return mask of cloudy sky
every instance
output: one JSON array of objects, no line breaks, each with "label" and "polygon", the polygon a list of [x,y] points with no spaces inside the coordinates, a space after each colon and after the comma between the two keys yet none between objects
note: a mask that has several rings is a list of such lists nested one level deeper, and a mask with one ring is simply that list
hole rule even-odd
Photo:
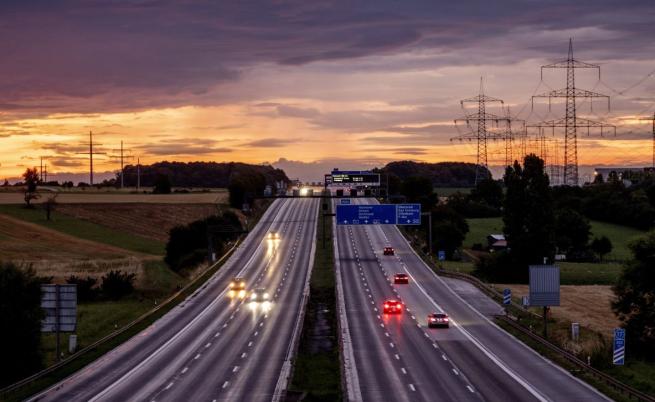
[{"label": "cloudy sky", "polygon": [[[580,115],[617,125],[617,136],[581,133],[579,156],[581,165],[642,165],[651,163],[650,122],[638,119],[655,113],[655,6],[651,0],[633,1],[535,1],[531,0],[475,1],[325,1],[289,0],[265,1],[167,0],[63,1],[3,0],[0,9],[0,177],[14,177],[44,156],[51,172],[84,172],[88,166],[83,154],[90,129],[98,142],[96,164],[98,171],[116,171],[119,142],[124,141],[127,154],[146,163],[164,160],[202,160],[271,163],[289,170],[292,177],[333,167],[354,168],[377,166],[391,160],[449,161],[475,161],[475,143],[450,140],[469,133],[466,124],[453,125],[453,120],[472,110],[463,110],[459,100],[478,95],[482,76],[485,94],[504,100],[511,113],[533,124],[562,116],[560,104],[530,103],[530,96],[565,86],[564,70],[544,70],[542,81],[539,66],[566,59],[569,38],[573,38],[575,58],[602,66],[601,80],[594,70],[577,70],[576,85],[611,96],[611,110],[603,100],[579,103]],[[503,162],[502,144],[491,145],[490,164]],[[550,139],[553,161],[563,157],[554,150],[563,144],[560,132]],[[497,107],[491,113],[505,113]]]}]

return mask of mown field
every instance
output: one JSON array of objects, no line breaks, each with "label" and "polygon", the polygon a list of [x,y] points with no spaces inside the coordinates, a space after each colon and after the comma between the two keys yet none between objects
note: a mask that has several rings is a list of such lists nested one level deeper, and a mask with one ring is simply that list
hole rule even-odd
[{"label": "mown field", "polygon": [[[226,203],[229,195],[226,189],[219,189],[209,192],[198,192],[165,194],[133,193],[118,190],[110,191],[84,190],[75,189],[73,190],[59,191],[57,192],[44,190],[40,191],[41,197],[33,202],[37,204],[56,194],[58,203],[159,203],[180,204],[217,203],[221,204]],[[23,192],[9,191],[0,191],[0,204],[23,204]]]}]

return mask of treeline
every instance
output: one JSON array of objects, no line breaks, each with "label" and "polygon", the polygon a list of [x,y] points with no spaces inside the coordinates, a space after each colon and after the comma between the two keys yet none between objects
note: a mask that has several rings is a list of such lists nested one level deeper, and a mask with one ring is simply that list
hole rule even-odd
[{"label": "treeline", "polygon": [[[165,161],[147,165],[140,165],[140,186],[153,187],[161,176],[167,177],[173,186],[184,187],[227,188],[235,176],[251,176],[260,177],[264,183],[273,186],[278,181],[290,182],[283,170],[274,168],[268,165],[256,165],[234,162],[223,163],[211,162],[172,162]],[[125,175],[124,182],[125,186],[137,186],[137,165],[127,165],[124,169]],[[120,182],[120,173],[117,173],[117,182]]]},{"label": "treeline", "polygon": [[[429,163],[409,161],[398,161],[389,163],[381,169],[376,169],[378,172],[389,175],[389,183],[390,193],[400,192],[399,185],[408,178],[413,177],[421,177],[429,179],[434,187],[471,187],[475,184],[476,170],[476,165],[471,163],[455,162],[449,162]],[[481,175],[491,176],[490,172],[484,167],[479,167],[481,170]]]}]

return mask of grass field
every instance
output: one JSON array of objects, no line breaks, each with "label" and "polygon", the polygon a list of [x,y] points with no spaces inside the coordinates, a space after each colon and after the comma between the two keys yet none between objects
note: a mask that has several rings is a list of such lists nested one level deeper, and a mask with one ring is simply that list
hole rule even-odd
[{"label": "grass field", "polygon": [[[88,190],[82,191],[76,189],[75,191],[62,191],[57,193],[57,202],[62,204],[71,203],[170,203],[174,204],[195,203],[226,203],[228,198],[228,193],[226,189],[217,189],[211,192],[175,193],[167,194],[134,193],[115,191],[105,191],[101,192]],[[0,192],[0,204],[24,204],[23,192]],[[37,205],[56,193],[48,191],[41,191],[41,198],[35,201]]]},{"label": "grass field", "polygon": [[26,209],[19,205],[0,205],[0,213],[8,215],[15,218],[40,225],[79,238],[98,242],[136,252],[154,255],[163,255],[165,244],[162,242],[134,235],[130,233],[117,231],[89,222],[73,218],[63,214],[54,213],[51,221],[47,221],[43,210],[39,208],[31,209]]},{"label": "grass field", "polygon": [[[596,221],[590,221],[591,225],[591,240],[594,236],[599,237],[603,235],[608,237],[612,243],[613,249],[611,253],[605,257],[609,260],[623,261],[630,258],[630,253],[627,245],[636,238],[647,232],[628,227]],[[469,232],[465,238],[463,246],[470,249],[474,243],[480,243],[485,247],[487,243],[486,236],[492,233],[502,233],[503,225],[502,218],[499,217],[495,218],[483,218],[467,219],[469,226]]]},{"label": "grass field", "polygon": [[466,188],[446,187],[435,187],[433,192],[436,192],[439,197],[447,197],[452,195],[458,192],[465,194],[469,194],[471,192],[472,188]]}]

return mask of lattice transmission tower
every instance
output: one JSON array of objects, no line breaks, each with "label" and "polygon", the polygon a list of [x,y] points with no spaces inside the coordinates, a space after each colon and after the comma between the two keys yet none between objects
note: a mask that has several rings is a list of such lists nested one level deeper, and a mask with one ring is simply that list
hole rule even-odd
[{"label": "lattice transmission tower", "polygon": [[[504,102],[500,99],[488,96],[484,94],[483,81],[481,77],[480,82],[480,90],[477,96],[461,100],[460,102],[461,106],[464,111],[464,116],[455,120],[455,125],[459,122],[465,122],[471,132],[451,138],[451,140],[470,141],[475,140],[477,144],[476,163],[475,184],[482,180],[487,178],[488,166],[488,140],[505,140],[509,134],[507,131],[498,132],[490,129],[489,121],[497,125],[501,122],[509,123],[513,120],[507,115],[501,116],[487,112],[487,103],[499,103],[504,107]],[[471,113],[467,113],[466,104],[468,103],[477,104],[477,112]],[[484,168],[484,174],[482,174],[482,168]],[[511,147],[511,138],[509,143]]]},{"label": "lattice transmission tower", "polygon": [[543,134],[543,128],[551,128],[554,132],[554,128],[564,128],[564,156],[562,178],[562,185],[578,185],[578,165],[577,132],[578,128],[587,128],[588,134],[591,128],[599,128],[602,136],[605,129],[611,128],[616,135],[616,126],[577,117],[576,102],[579,98],[589,98],[593,109],[593,98],[607,98],[608,110],[610,104],[609,96],[575,87],[575,68],[597,69],[600,80],[600,66],[576,60],[573,56],[572,38],[569,42],[568,59],[540,67],[543,80],[543,69],[566,69],[567,78],[566,88],[550,91],[543,94],[532,96],[532,102],[534,108],[534,98],[549,98],[549,110],[552,98],[565,98],[565,117],[561,119],[551,120],[527,126],[537,128]]}]

